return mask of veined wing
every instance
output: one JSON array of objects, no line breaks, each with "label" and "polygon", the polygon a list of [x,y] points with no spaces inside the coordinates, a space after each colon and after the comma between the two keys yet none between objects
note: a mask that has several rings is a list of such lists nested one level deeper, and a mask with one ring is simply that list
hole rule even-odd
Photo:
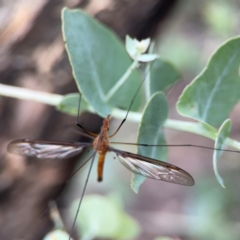
[{"label": "veined wing", "polygon": [[49,141],[41,140],[33,139],[35,140],[29,139],[19,139],[13,141],[8,144],[8,151],[17,154],[25,156],[34,157],[36,157],[40,159],[63,159],[71,157],[76,155],[82,152],[84,148],[93,146],[92,145],[91,143],[66,142],[60,141]]},{"label": "veined wing", "polygon": [[164,162],[149,158],[145,157],[132,153],[119,150],[112,148],[108,150],[115,152],[118,157],[118,158],[123,165],[131,171],[149,178],[155,179],[177,184],[190,186],[194,185],[194,180],[191,175],[182,169],[174,165]]}]

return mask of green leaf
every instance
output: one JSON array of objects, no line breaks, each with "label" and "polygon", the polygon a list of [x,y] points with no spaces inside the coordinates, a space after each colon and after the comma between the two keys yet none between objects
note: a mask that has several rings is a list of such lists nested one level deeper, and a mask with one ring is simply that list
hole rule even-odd
[{"label": "green leaf", "polygon": [[[158,144],[167,145],[165,140],[164,135],[162,128],[167,118],[168,112],[168,108],[166,98],[162,92],[157,92],[153,95],[152,95],[144,110],[138,132],[138,138],[137,142],[140,144],[154,144],[154,145]],[[165,161],[167,157],[167,147],[148,147],[138,146],[138,154],[144,156],[152,158],[163,161]],[[142,176],[134,173],[131,186],[133,190],[137,193],[140,186],[146,178]]]},{"label": "green leaf", "polygon": [[139,189],[141,185],[146,179],[147,178],[143,176],[138,174],[133,173],[131,183],[131,187],[135,193],[138,193]]},{"label": "green leaf", "polygon": [[[68,114],[76,116],[78,112],[78,107],[80,94],[78,93],[73,93],[65,95],[57,107],[58,110]],[[86,110],[88,107],[88,103],[82,98],[81,97],[81,101],[80,110],[81,112]]]},{"label": "green leaf", "polygon": [[[108,238],[112,238],[117,239],[123,236],[127,239],[131,239],[137,236],[139,232],[139,227],[135,220],[129,216],[110,198],[97,195],[92,195],[90,196],[85,196],[83,200],[80,212],[76,223],[78,228],[80,228],[82,236],[81,239],[92,239],[97,237],[105,239]],[[71,210],[71,214],[73,217],[75,216],[78,203],[78,201],[73,203]],[[131,231],[128,231],[130,227]]]},{"label": "green leaf", "polygon": [[[229,136],[231,129],[232,124],[230,119],[227,119],[221,126],[217,134],[215,145],[214,147],[217,149],[224,149],[225,147],[225,141]],[[225,188],[223,180],[220,175],[217,168],[217,162],[223,151],[219,150],[214,150],[213,159],[213,166],[216,177],[218,181],[223,188]]]},{"label": "green leaf", "polygon": [[54,230],[49,233],[45,236],[43,240],[69,240],[69,234],[66,232],[62,230],[57,229],[55,230]]},{"label": "green leaf", "polygon": [[[110,113],[113,106],[127,109],[132,99],[133,94],[136,90],[136,86],[140,85],[140,75],[136,70],[132,72],[130,76],[117,91],[114,97],[110,98],[109,102],[106,102],[106,95],[124,74],[132,63],[132,61],[128,55],[122,43],[115,34],[96,20],[79,10],[71,10],[64,8],[62,12],[63,30],[63,36],[66,43],[66,48],[72,68],[74,77],[78,87],[85,99],[95,110],[98,114],[104,117]],[[135,102],[132,110],[135,109],[139,106],[140,96],[138,96]]]},{"label": "green leaf", "polygon": [[239,75],[240,55],[240,38],[236,37],[231,39],[225,43],[214,53],[206,67],[194,81],[186,87],[179,99],[177,106],[178,111],[181,115],[193,118],[216,127],[220,125],[229,115],[233,107],[238,101],[240,97],[240,79]]},{"label": "green leaf", "polygon": [[153,63],[151,70],[150,85],[150,87],[151,95],[158,91],[163,91],[166,87],[171,85],[175,82],[180,78],[180,75],[178,71],[169,63],[168,62],[161,59],[156,59]]}]

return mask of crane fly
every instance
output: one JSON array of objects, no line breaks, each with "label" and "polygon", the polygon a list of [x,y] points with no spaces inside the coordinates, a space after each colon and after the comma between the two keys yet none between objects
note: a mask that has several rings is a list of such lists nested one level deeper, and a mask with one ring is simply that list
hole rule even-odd
[{"label": "crane fly", "polygon": [[93,148],[98,154],[98,165],[97,169],[98,181],[102,181],[103,177],[103,170],[105,157],[108,152],[114,152],[117,156],[120,162],[128,169],[133,172],[144,176],[145,177],[172,183],[189,186],[194,185],[194,180],[191,175],[182,169],[174,165],[161,161],[117,149],[110,146],[111,142],[108,140],[115,135],[119,129],[121,125],[114,134],[108,136],[110,118],[110,114],[104,119],[100,135],[98,135],[86,130],[89,137],[94,137],[93,143],[70,142],[60,141],[51,141],[39,140],[23,139],[15,140],[8,144],[8,149],[10,152],[25,156],[34,157],[41,159],[64,159],[72,157],[81,153],[85,148]]}]

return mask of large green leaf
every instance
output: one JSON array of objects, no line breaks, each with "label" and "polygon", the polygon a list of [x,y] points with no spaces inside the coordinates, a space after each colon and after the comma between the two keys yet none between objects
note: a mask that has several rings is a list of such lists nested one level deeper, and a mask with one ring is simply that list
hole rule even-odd
[{"label": "large green leaf", "polygon": [[185,116],[190,117],[209,124],[216,127],[220,125],[229,115],[233,107],[238,101],[240,97],[240,79],[239,75],[240,55],[240,38],[236,37],[231,39],[225,43],[214,53],[206,67],[194,81],[186,87],[179,99],[177,106],[179,113]]},{"label": "large green leaf", "polygon": [[[138,138],[137,142],[140,144],[149,144],[160,145],[158,144],[167,145],[165,140],[164,135],[162,128],[167,118],[168,112],[168,108],[166,98],[162,92],[157,92],[153,95],[152,95],[144,110],[138,132]],[[167,157],[167,151],[166,147],[148,147],[138,146],[138,154],[148,157],[163,161],[165,161]],[[131,186],[135,192],[138,192],[138,189],[145,179],[146,178],[142,176],[134,173]]]},{"label": "large green leaf", "polygon": [[223,151],[216,149],[224,149],[225,147],[225,141],[229,136],[231,129],[232,124],[230,119],[227,119],[221,126],[217,134],[217,135],[215,143],[215,148],[213,156],[213,168],[217,179],[220,184],[223,188],[225,188],[223,180],[220,175],[217,168],[217,162]]},{"label": "large green leaf", "polygon": [[163,91],[167,86],[171,85],[179,79],[180,75],[178,71],[174,68],[172,64],[168,63],[168,62],[161,59],[156,59],[153,63],[152,68],[151,66],[150,83],[150,87],[151,95],[158,91]]},{"label": "large green leaf", "polygon": [[[114,106],[126,109],[128,108],[134,92],[136,91],[136,86],[140,85],[140,77],[136,69],[117,91],[115,95],[107,102],[106,101],[105,96],[118,81],[130,66],[132,62],[123,45],[116,35],[96,20],[80,10],[71,10],[64,8],[62,12],[63,30],[63,36],[66,43],[66,47],[76,82],[79,89],[88,103],[93,106],[96,112],[103,117],[106,117],[111,111],[110,107]],[[140,97],[138,96],[135,102],[135,110],[137,105],[139,105]]]}]

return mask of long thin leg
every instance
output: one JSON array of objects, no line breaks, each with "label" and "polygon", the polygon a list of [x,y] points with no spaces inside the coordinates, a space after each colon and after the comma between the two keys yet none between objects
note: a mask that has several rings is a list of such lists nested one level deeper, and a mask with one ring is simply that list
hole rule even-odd
[{"label": "long thin leg", "polygon": [[90,175],[94,161],[95,157],[97,152],[95,151],[93,155],[91,163],[89,169],[86,180],[84,184],[83,190],[78,204],[77,211],[75,215],[74,219],[70,233],[69,240],[71,240],[71,239],[75,226],[78,215],[82,201],[85,194],[86,189],[87,185]]}]

